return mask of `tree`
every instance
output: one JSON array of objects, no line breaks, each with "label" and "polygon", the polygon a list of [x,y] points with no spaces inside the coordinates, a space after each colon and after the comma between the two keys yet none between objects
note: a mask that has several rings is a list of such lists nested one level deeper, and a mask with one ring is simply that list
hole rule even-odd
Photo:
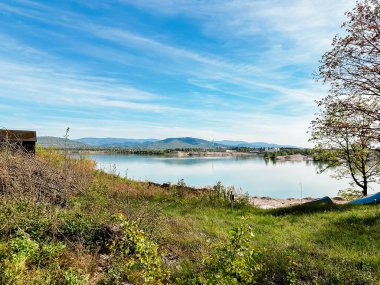
[{"label": "tree", "polygon": [[336,170],[336,176],[339,178],[350,176],[356,186],[360,187],[364,196],[368,194],[369,183],[373,182],[377,182],[380,174],[380,161],[379,152],[377,152],[372,138],[374,130],[367,127],[373,123],[374,118],[359,111],[347,110],[345,104],[339,105],[336,100],[333,104],[327,106],[312,123],[311,131],[312,135],[311,140],[317,143],[316,152],[316,156],[321,160],[328,162],[326,169],[332,167]]},{"label": "tree", "polygon": [[317,102],[321,110],[311,125],[312,141],[317,143],[317,150],[320,157],[329,162],[328,166],[338,167],[338,177],[349,175],[357,186],[361,187],[363,195],[368,195],[368,183],[376,181],[380,174],[379,169],[380,133],[380,0],[365,0],[357,3],[353,11],[346,13],[348,20],[341,25],[345,30],[345,36],[335,35],[332,44],[332,49],[324,54],[317,75],[317,80],[321,80],[330,87],[328,95]]},{"label": "tree", "polygon": [[374,119],[372,125],[368,126],[375,131],[372,135],[374,140],[380,141],[380,0],[366,0],[358,3],[352,12],[346,12],[348,19],[342,26],[345,30],[345,36],[335,36],[332,43],[333,48],[323,55],[317,78],[323,80],[324,83],[330,84],[330,88],[328,96],[318,102],[319,106],[332,105],[337,99],[339,107],[356,112],[361,112]]}]

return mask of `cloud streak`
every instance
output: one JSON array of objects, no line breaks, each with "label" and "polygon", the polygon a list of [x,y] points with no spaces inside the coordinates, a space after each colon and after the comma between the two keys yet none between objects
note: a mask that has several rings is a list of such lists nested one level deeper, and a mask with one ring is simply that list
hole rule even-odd
[{"label": "cloud streak", "polygon": [[[0,97],[3,114],[0,119],[11,124],[10,118],[29,109],[39,124],[51,125],[65,117],[80,130],[93,130],[89,121],[93,120],[102,125],[125,125],[136,136],[145,137],[144,132],[156,133],[160,130],[168,136],[183,134],[198,136],[211,135],[220,138],[253,139],[307,145],[307,126],[315,110],[314,100],[324,96],[326,89],[313,81],[311,75],[322,53],[326,50],[344,17],[343,12],[354,6],[354,0],[321,1],[301,0],[281,1],[277,0],[259,1],[234,0],[228,1],[186,1],[162,0],[159,5],[154,0],[138,1],[123,0],[88,5],[87,1],[77,1],[78,10],[59,3],[47,5],[31,1],[0,2],[0,19],[4,24],[0,29]],[[287,135],[290,131],[295,133],[291,138]]]}]

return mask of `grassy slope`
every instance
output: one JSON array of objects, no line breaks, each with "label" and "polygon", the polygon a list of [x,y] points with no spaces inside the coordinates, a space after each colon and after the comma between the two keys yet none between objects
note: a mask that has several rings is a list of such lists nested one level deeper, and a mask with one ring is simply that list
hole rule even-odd
[{"label": "grassy slope", "polygon": [[357,284],[374,282],[375,276],[380,276],[380,207],[357,207],[353,208],[341,207],[311,213],[299,212],[279,216],[269,211],[260,211],[247,207],[232,211],[227,207],[216,207],[194,202],[181,203],[177,201],[166,205],[161,203],[163,207],[167,206],[164,212],[166,217],[170,217],[169,222],[162,227],[166,230],[161,233],[164,245],[170,245],[188,264],[190,273],[200,261],[199,257],[207,253],[209,245],[228,238],[229,230],[235,226],[247,224],[253,225],[255,236],[256,247],[264,254],[264,259],[269,273],[267,282],[273,282],[281,284],[288,268],[288,259],[293,258],[298,265],[299,279],[314,280],[326,280],[326,284],[336,283]]},{"label": "grassy slope", "polygon": [[[71,196],[65,206],[36,202],[28,197],[18,198],[6,196],[0,196],[0,273],[14,274],[10,278],[0,277],[0,283],[9,284],[98,284],[120,284],[109,276],[117,271],[123,257],[117,255],[115,261],[109,261],[110,228],[116,223],[112,216],[121,213],[146,233],[146,238],[155,242],[159,245],[165,268],[171,271],[170,277],[165,277],[162,282],[189,284],[191,279],[202,274],[206,267],[204,260],[211,255],[213,246],[228,241],[232,227],[243,225],[252,225],[254,234],[253,245],[261,254],[259,258],[262,268],[257,274],[257,281],[262,284],[375,284],[380,281],[380,206],[336,207],[322,207],[310,211],[300,208],[284,211],[265,211],[241,204],[232,209],[228,203],[211,199],[207,195],[199,196],[177,190],[164,190],[144,183],[140,183],[97,172],[90,188]],[[19,245],[30,239],[39,245],[38,254]],[[134,283],[149,283],[136,276]],[[160,284],[157,280],[151,284]],[[20,241],[20,232],[23,237]]]}]

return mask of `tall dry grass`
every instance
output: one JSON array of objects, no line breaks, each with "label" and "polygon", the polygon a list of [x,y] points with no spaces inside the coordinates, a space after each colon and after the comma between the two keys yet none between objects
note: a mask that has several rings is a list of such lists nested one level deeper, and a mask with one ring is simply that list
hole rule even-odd
[{"label": "tall dry grass", "polygon": [[36,156],[23,151],[15,145],[8,143],[4,143],[0,149],[0,195],[11,195],[13,196],[31,198],[39,201],[43,201],[58,204],[65,203],[68,197],[74,194],[87,189],[91,183],[94,170],[95,163],[88,160],[74,160],[59,152],[37,148]]}]

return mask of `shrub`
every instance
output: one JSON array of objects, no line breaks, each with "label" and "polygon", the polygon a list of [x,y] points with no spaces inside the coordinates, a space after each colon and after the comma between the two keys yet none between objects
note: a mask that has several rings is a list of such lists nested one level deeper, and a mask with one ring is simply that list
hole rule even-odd
[{"label": "shrub", "polygon": [[[19,230],[14,238],[10,239],[6,245],[0,248],[0,284],[47,284],[54,283],[51,276],[54,275],[60,276],[60,272],[54,272],[54,264],[64,251],[65,247],[62,243],[39,243],[31,238],[28,234],[20,230]],[[45,267],[51,267],[45,271]]]},{"label": "shrub", "polygon": [[187,185],[186,184],[184,179],[182,178],[183,179],[179,179],[176,185],[174,185],[175,193],[176,196],[182,198],[185,196],[185,193]]},{"label": "shrub", "polygon": [[80,191],[87,189],[92,179],[94,167],[94,162],[87,160],[77,160],[71,159],[55,151],[38,150],[35,157],[21,151],[11,151],[8,147],[0,149],[0,196],[5,194],[22,197],[26,196],[31,197],[39,201],[46,201],[50,203],[65,203],[68,197]]},{"label": "shrub", "polygon": [[229,242],[222,244],[214,250],[213,254],[205,262],[205,269],[199,278],[199,283],[204,284],[256,284],[257,276],[264,266],[259,261],[260,252],[254,246],[254,235],[250,226],[244,229],[241,227],[232,230]]},{"label": "shrub", "polygon": [[347,188],[349,189],[340,190],[338,191],[338,195],[343,197],[345,199],[349,201],[351,201],[355,199],[359,198],[363,196],[362,191],[351,188]]},{"label": "shrub", "polygon": [[58,238],[69,241],[73,243],[79,243],[84,245],[88,249],[92,249],[100,247],[110,238],[109,233],[107,227],[92,217],[90,216],[86,216],[81,213],[75,213],[68,215],[66,214],[61,216],[62,222],[59,229]]},{"label": "shrub", "polygon": [[69,267],[69,269],[64,272],[64,277],[67,285],[84,285],[88,284],[88,276],[84,274],[79,270],[77,270],[71,267]]},{"label": "shrub", "polygon": [[127,221],[123,215],[119,215],[115,217],[117,222],[114,226],[115,235],[111,242],[109,247],[111,252],[110,261],[111,265],[105,277],[102,282],[102,284],[119,284],[119,282],[126,281],[131,282],[134,284],[163,284],[164,280],[168,277],[168,273],[163,268],[162,261],[157,244],[147,239],[145,233],[137,227],[136,223]]},{"label": "shrub", "polygon": [[229,202],[233,201],[236,195],[236,192],[234,187],[226,187],[220,182],[222,181],[218,181],[213,187],[211,193],[211,197],[210,195],[211,200],[216,201],[225,201]]}]

